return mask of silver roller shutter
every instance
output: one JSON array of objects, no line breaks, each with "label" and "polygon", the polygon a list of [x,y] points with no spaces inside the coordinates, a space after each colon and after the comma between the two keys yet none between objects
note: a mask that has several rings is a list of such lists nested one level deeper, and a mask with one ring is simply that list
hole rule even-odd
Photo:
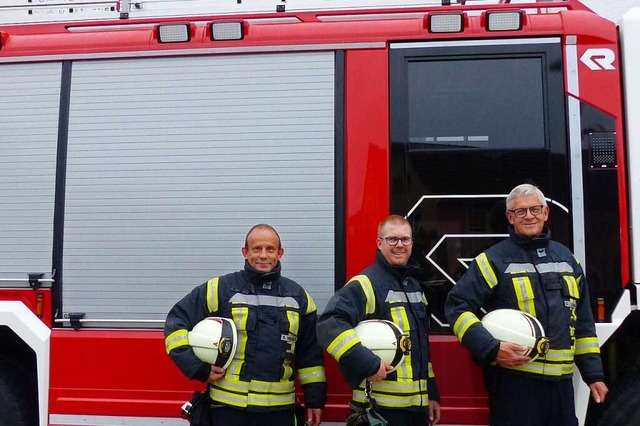
[{"label": "silver roller shutter", "polygon": [[61,67],[59,63],[41,64],[8,64],[0,66],[0,98],[4,107],[0,115],[0,242],[0,287],[28,286],[25,281],[28,273],[44,273],[46,279],[52,275],[53,226],[59,106],[60,101]]},{"label": "silver roller shutter", "polygon": [[163,320],[171,306],[195,286],[212,277],[243,268],[242,248],[247,230],[256,223],[272,224],[284,240],[283,274],[301,283],[312,295],[322,311],[334,288],[334,53],[293,53],[232,56],[168,58],[82,62],[73,63],[65,209],[63,311],[84,312],[87,320]]}]

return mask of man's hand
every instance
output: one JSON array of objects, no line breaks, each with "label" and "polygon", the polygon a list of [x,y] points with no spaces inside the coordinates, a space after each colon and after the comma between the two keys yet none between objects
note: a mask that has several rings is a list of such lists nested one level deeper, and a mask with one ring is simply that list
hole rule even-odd
[{"label": "man's hand", "polygon": [[379,370],[373,375],[366,379],[370,382],[376,382],[382,380],[386,378],[388,372],[390,372],[393,368],[387,363],[381,359],[380,364]]},{"label": "man's hand", "polygon": [[434,400],[430,400],[429,403],[429,424],[432,425],[436,425],[440,421],[441,411],[441,407],[439,402]]},{"label": "man's hand", "polygon": [[593,400],[597,403],[604,403],[607,392],[608,394],[608,389],[605,383],[598,381],[600,382],[595,382],[589,385],[589,386]]},{"label": "man's hand", "polygon": [[209,377],[207,381],[207,383],[213,384],[215,381],[223,377],[226,371],[222,368],[214,365],[211,365],[211,369]]},{"label": "man's hand", "polygon": [[531,358],[520,354],[524,352],[529,348],[508,342],[500,342],[500,347],[496,359],[497,365],[504,367],[512,367],[522,365],[528,363],[531,359]]},{"label": "man's hand", "polygon": [[306,410],[306,421],[308,425],[313,426],[318,426],[321,424],[322,410],[323,409],[315,408],[310,408]]}]

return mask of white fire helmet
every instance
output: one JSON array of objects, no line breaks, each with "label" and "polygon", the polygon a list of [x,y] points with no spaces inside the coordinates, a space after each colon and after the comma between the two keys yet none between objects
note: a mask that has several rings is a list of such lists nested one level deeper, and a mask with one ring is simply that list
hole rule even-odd
[{"label": "white fire helmet", "polygon": [[522,311],[510,309],[500,309],[489,312],[482,319],[482,324],[493,337],[501,341],[514,343],[529,348],[522,354],[531,357],[533,361],[540,355],[546,354],[549,349],[549,340],[545,335],[544,330],[538,319],[527,313]]},{"label": "white fire helmet", "polygon": [[354,329],[363,346],[369,349],[392,367],[393,371],[403,360],[405,355],[409,354],[411,347],[411,342],[409,336],[403,333],[399,326],[388,320],[366,320],[359,323]]},{"label": "white fire helmet", "polygon": [[235,354],[237,343],[237,333],[235,325],[231,319],[219,317],[207,317],[194,326],[192,330],[188,333],[188,341],[195,354],[201,361],[227,369]]}]

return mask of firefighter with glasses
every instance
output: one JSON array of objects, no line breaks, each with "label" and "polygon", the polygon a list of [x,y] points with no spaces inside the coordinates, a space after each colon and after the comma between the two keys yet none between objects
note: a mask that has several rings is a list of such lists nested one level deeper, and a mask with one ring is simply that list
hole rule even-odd
[{"label": "firefighter with glasses", "polygon": [[[316,339],[316,306],[310,295],[297,283],[282,276],[280,260],[284,253],[279,236],[272,226],[259,223],[248,232],[242,252],[246,262],[243,270],[212,279],[195,288],[172,308],[167,317],[165,327],[165,343],[168,354],[187,377],[209,383],[209,392],[212,403],[212,426],[295,426],[294,409],[295,398],[294,373],[296,373],[305,395],[306,421],[313,426],[319,426],[326,397],[326,384],[322,351]],[[233,318],[237,331],[238,341],[234,359],[226,370],[199,360],[188,343],[188,331],[201,320],[211,316]]]},{"label": "firefighter with glasses", "polygon": [[[407,220],[397,215],[391,215],[383,220],[378,227],[377,249],[375,262],[353,278],[332,297],[318,321],[318,338],[321,345],[338,361],[340,370],[346,381],[353,389],[352,411],[357,414],[369,402],[365,390],[370,382],[370,394],[377,406],[377,412],[392,426],[421,426],[438,423],[440,416],[439,396],[430,359],[427,335],[429,325],[426,298],[419,283],[415,277],[419,268],[418,262],[410,258],[413,243],[411,226]],[[362,320],[379,319],[393,321],[411,340],[411,350],[393,372],[388,364],[361,343],[354,329]]]},{"label": "firefighter with glasses", "polygon": [[[497,243],[475,258],[468,270],[449,293],[445,307],[445,314],[457,337],[471,352],[474,359],[484,367],[485,385],[489,394],[490,425],[495,426],[517,425],[522,426],[577,426],[572,379],[574,362],[591,391],[592,398],[598,403],[603,402],[607,393],[594,322],[590,306],[587,282],[580,264],[568,248],[550,239],[550,233],[545,224],[549,216],[549,208],[542,192],[533,185],[523,184],[514,188],[506,199],[506,216],[509,222],[509,238]],[[481,308],[488,312],[498,309],[513,309],[523,311],[538,318],[550,342],[549,352],[533,360],[522,354],[526,348],[515,344],[494,339],[480,322]]]}]

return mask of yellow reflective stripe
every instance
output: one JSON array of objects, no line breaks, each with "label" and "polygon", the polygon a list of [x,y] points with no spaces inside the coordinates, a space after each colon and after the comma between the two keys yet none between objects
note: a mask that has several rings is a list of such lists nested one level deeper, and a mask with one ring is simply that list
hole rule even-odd
[{"label": "yellow reflective stripe", "polygon": [[422,301],[425,306],[428,306],[428,302],[424,293],[425,292],[421,292],[421,297]]},{"label": "yellow reflective stripe", "polygon": [[454,333],[458,338],[461,341],[468,328],[475,324],[480,322],[475,314],[467,311],[462,313],[455,322],[453,329]]},{"label": "yellow reflective stripe", "polygon": [[375,308],[376,302],[375,295],[372,284],[369,279],[366,275],[359,275],[354,277],[353,277],[351,281],[356,280],[359,282],[366,298],[366,302],[365,313],[366,315],[375,313]]},{"label": "yellow reflective stripe", "polygon": [[[286,310],[287,317],[289,325],[289,336],[297,336],[299,328],[299,315],[297,311],[290,310]],[[295,341],[291,341],[287,350],[288,353],[295,353],[296,342]]]},{"label": "yellow reflective stripe", "polygon": [[550,361],[555,362],[573,362],[574,354],[573,349],[550,349],[548,353],[541,358],[548,362]]},{"label": "yellow reflective stripe", "polygon": [[505,367],[514,370],[540,375],[556,377],[567,376],[573,374],[574,364],[574,357],[573,348],[571,349],[551,349],[543,358],[542,356],[526,364],[514,367]]},{"label": "yellow reflective stripe", "polygon": [[326,379],[324,367],[320,366],[316,366],[314,367],[303,368],[298,370],[298,377],[301,385],[305,385],[311,383],[326,382]]},{"label": "yellow reflective stripe", "polygon": [[290,380],[293,374],[293,369],[291,365],[291,360],[285,359],[284,363],[283,364],[284,370],[282,378],[282,380]]},{"label": "yellow reflective stripe", "polygon": [[285,394],[281,395],[277,394],[262,394],[250,393],[248,396],[248,405],[269,407],[276,406],[280,406],[293,405],[295,402],[295,395],[292,391],[290,394]]},{"label": "yellow reflective stripe", "polygon": [[[403,333],[409,334],[410,324],[407,315],[406,310],[404,306],[395,306],[390,309],[391,316],[394,323],[399,326]],[[413,376],[411,352],[405,356],[402,362],[396,368],[398,380],[412,378]]]},{"label": "yellow reflective stripe", "polygon": [[233,379],[226,376],[211,384],[210,393],[210,397],[215,401],[243,408],[249,405],[258,406],[267,406],[290,405],[295,402],[294,381],[269,382],[259,381],[247,382]]},{"label": "yellow reflective stripe", "polygon": [[435,378],[435,376],[432,364],[431,362],[428,362],[428,377],[431,378]]},{"label": "yellow reflective stripe", "polygon": [[569,275],[564,275],[563,277],[567,285],[569,291],[569,295],[574,298],[579,299],[580,295],[579,296],[579,291],[576,279],[573,276]]},{"label": "yellow reflective stripe", "polygon": [[[371,395],[379,405],[387,407],[394,407],[399,408],[413,406],[428,406],[427,379],[422,379],[418,381],[411,380],[393,381],[382,380],[371,384]],[[353,399],[358,402],[365,402],[364,386],[364,382],[353,391]]]},{"label": "yellow reflective stripe", "polygon": [[484,252],[475,258],[475,260],[484,278],[489,287],[492,288],[496,285],[498,281],[487,257]]},{"label": "yellow reflective stripe", "polygon": [[329,352],[338,362],[344,353],[357,344],[360,343],[360,340],[353,329],[348,329],[343,332],[336,337],[327,348],[327,352]]},{"label": "yellow reflective stripe", "polygon": [[597,337],[587,337],[585,338],[580,338],[576,339],[575,346],[575,355],[581,355],[585,354],[594,353],[599,354],[600,350]]},{"label": "yellow reflective stripe", "polygon": [[175,349],[175,348],[188,345],[188,331],[185,329],[179,329],[170,334],[165,340],[165,346],[167,354],[169,354],[171,350]]},{"label": "yellow reflective stripe", "polygon": [[317,311],[317,307],[314,301],[310,295],[305,291],[305,292],[307,300],[307,309],[305,313],[305,315],[307,315]]},{"label": "yellow reflective stripe", "polygon": [[227,369],[228,374],[234,374],[239,375],[245,359],[246,353],[246,347],[248,338],[247,327],[247,323],[249,312],[248,307],[232,307],[231,311],[234,322],[236,326],[238,342],[237,345],[236,353],[232,362]]},{"label": "yellow reflective stripe", "polygon": [[546,376],[550,376],[557,377],[571,375],[573,374],[573,363],[560,363],[556,364],[546,363],[537,359],[526,364],[514,367],[505,367],[513,370]]},{"label": "yellow reflective stripe", "polygon": [[218,312],[219,307],[218,292],[218,288],[219,278],[217,277],[212,280],[207,280],[207,307],[210,313]]},{"label": "yellow reflective stripe", "polygon": [[536,315],[534,294],[529,277],[516,277],[512,278],[513,287],[515,291],[518,304],[520,310],[528,313],[535,317]]}]

